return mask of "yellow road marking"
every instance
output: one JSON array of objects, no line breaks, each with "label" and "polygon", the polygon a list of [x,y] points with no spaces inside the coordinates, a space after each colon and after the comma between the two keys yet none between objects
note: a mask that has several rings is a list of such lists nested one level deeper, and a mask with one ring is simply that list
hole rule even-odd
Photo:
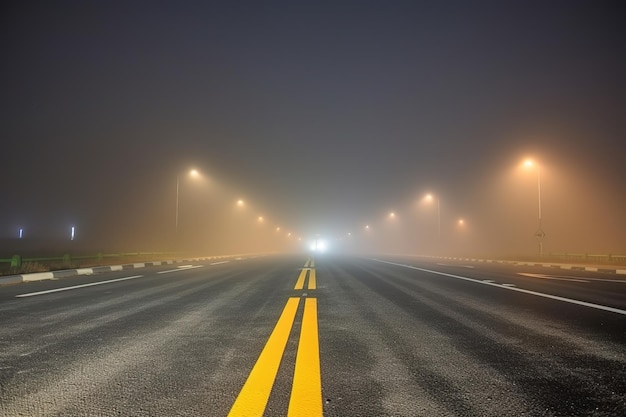
[{"label": "yellow road marking", "polygon": [[323,415],[321,388],[321,381],[317,313],[317,298],[306,298],[305,303],[300,338],[297,352],[293,382],[288,411],[288,417],[318,417]]},{"label": "yellow road marking", "polygon": [[308,285],[308,289],[313,290],[317,289],[316,288],[316,273],[315,269],[311,269],[309,274]]},{"label": "yellow road marking", "polygon": [[296,290],[302,290],[304,286],[304,284],[308,270],[306,269],[302,269],[299,276],[294,288]]},{"label": "yellow road marking", "polygon": [[299,303],[300,298],[290,297],[276,325],[229,413],[227,417],[247,417],[262,416],[264,412],[291,331]]}]

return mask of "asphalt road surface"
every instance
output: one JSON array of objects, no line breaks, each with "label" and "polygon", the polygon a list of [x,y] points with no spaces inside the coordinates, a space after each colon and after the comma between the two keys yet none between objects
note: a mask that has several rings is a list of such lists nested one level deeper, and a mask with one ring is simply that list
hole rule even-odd
[{"label": "asphalt road surface", "polygon": [[524,266],[437,261],[419,258],[317,256],[313,259],[304,254],[161,266],[0,287],[0,416],[8,416],[370,416],[626,416],[626,279],[617,275]]}]

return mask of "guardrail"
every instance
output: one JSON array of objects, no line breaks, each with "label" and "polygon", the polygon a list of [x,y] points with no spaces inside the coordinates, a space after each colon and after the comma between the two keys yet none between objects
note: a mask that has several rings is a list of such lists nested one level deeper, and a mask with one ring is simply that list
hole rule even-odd
[{"label": "guardrail", "polygon": [[171,252],[131,252],[127,253],[98,253],[94,255],[79,255],[65,254],[60,256],[28,257],[23,257],[20,255],[14,255],[10,258],[0,258],[0,274],[7,273],[13,274],[14,273],[37,272],[55,269],[69,268],[74,266],[88,264],[97,264],[116,259],[126,260],[134,258],[145,260],[149,260],[157,258],[163,259],[177,255],[177,253]]},{"label": "guardrail", "polygon": [[598,262],[621,263],[626,263],[626,255],[604,254],[578,253],[550,253],[548,257],[554,258],[570,260],[575,260],[587,262]]}]

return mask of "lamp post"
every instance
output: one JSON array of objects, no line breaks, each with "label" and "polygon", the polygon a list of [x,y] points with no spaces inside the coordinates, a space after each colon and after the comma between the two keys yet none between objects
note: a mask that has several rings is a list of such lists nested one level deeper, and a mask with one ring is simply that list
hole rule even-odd
[{"label": "lamp post", "polygon": [[535,233],[535,237],[537,237],[539,244],[539,252],[540,256],[543,256],[543,239],[546,235],[542,227],[542,220],[541,197],[541,185],[540,166],[533,161],[529,159],[524,162],[525,166],[529,168],[536,167],[537,175],[537,181],[538,203],[538,228]]},{"label": "lamp post", "polygon": [[[180,175],[177,175],[176,180],[176,201],[175,222],[175,227],[176,235],[178,235],[179,213],[179,199],[180,179]],[[199,176],[199,172],[195,169],[193,169],[189,171],[188,175],[193,178],[195,178]]]},{"label": "lamp post", "polygon": [[[440,198],[436,196],[437,206],[437,214],[438,222],[437,220],[438,226],[438,238],[440,241],[441,237],[441,217],[440,202]],[[432,194],[428,194],[424,197],[427,201],[431,201],[436,198],[435,197],[434,198]]]}]

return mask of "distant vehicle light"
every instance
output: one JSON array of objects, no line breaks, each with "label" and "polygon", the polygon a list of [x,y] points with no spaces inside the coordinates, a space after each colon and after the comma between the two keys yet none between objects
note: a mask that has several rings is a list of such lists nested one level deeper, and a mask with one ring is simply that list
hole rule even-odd
[{"label": "distant vehicle light", "polygon": [[321,239],[315,239],[317,240],[311,242],[309,246],[310,250],[314,252],[323,253],[327,251],[328,249],[328,245],[326,241]]}]

